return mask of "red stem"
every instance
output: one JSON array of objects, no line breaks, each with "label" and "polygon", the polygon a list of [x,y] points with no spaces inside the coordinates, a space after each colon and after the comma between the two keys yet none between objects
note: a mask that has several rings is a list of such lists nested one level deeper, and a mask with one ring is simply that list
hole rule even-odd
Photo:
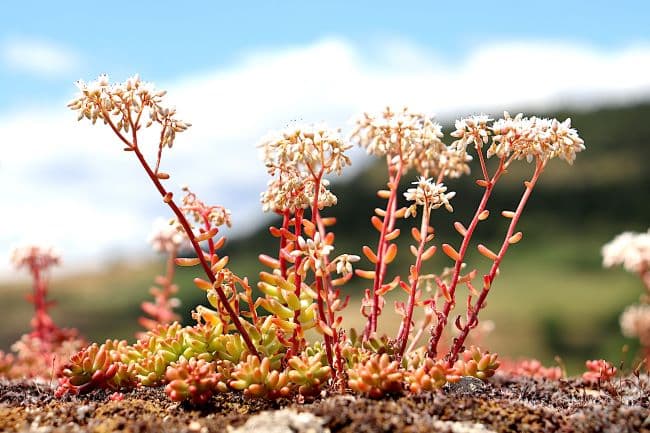
[{"label": "red stem", "polygon": [[[397,200],[397,192],[402,173],[402,164],[401,159],[397,167],[389,165],[389,181],[390,194],[386,210],[386,214],[384,217],[377,248],[377,262],[375,265],[375,277],[373,287],[373,301],[372,308],[368,324],[364,333],[364,339],[368,339],[372,333],[376,332],[377,328],[377,321],[379,313],[379,291],[383,284],[387,267],[384,258],[387,248],[386,235],[393,229],[395,221],[394,214],[396,210]],[[396,170],[396,174],[390,174],[392,170]]]},{"label": "red stem", "polygon": [[33,279],[33,301],[35,310],[35,314],[33,326],[35,335],[43,342],[47,342],[47,327],[46,322],[47,322],[46,289],[39,267],[34,263],[30,268]]},{"label": "red stem", "polygon": [[[452,309],[455,305],[455,293],[466,254],[474,232],[479,222],[479,217],[486,207],[494,187],[497,182],[504,171],[504,164],[502,159],[496,172],[492,178],[486,177],[483,180],[487,182],[482,198],[476,211],[467,229],[462,241],[459,252],[459,258],[455,261],[454,270],[448,291],[450,298],[444,302],[442,314],[438,318],[436,326],[432,333],[428,346],[427,354],[431,358],[436,358],[439,342],[442,336],[442,333],[448,322],[448,318]],[[486,167],[482,154],[482,150],[478,148],[478,153],[482,168]],[[487,175],[486,168],[482,171]]]},{"label": "red stem", "polygon": [[426,203],[422,211],[422,220],[420,230],[420,240],[417,252],[417,256],[415,266],[415,270],[410,277],[411,284],[407,309],[407,314],[403,320],[401,325],[399,334],[397,338],[397,342],[399,349],[397,355],[397,360],[401,359],[404,354],[409,337],[412,319],[419,279],[422,262],[422,256],[426,242],[428,232],[430,212]]},{"label": "red stem", "polygon": [[[191,244],[204,271],[208,277],[211,283],[216,283],[216,278],[209,264],[204,257],[204,253],[196,239],[191,227],[183,213],[176,204],[171,198],[164,200],[168,205],[185,231]],[[234,311],[221,287],[216,286],[215,290],[222,304],[226,310],[237,330],[240,334],[250,353],[259,358],[259,354],[246,330],[240,322],[238,314]],[[169,197],[167,191],[153,172],[138,147],[134,145],[133,150],[145,171],[163,198]]]},{"label": "red stem", "polygon": [[[327,319],[325,315],[324,308],[324,303],[322,295],[323,289],[324,291],[322,277],[317,276],[316,284],[317,296],[317,302],[319,314],[319,319],[327,325]],[[330,366],[334,367],[333,360],[332,347],[332,343],[331,338],[326,332],[324,335],[325,345],[328,362]]]},{"label": "red stem", "polygon": [[[134,152],[145,171],[163,198],[174,214],[186,233],[191,244],[203,269],[211,283],[216,283],[216,277],[212,271],[210,264],[205,259],[204,253],[195,237],[190,224],[183,213],[172,199],[172,194],[165,189],[160,180],[153,171],[141,152],[138,146],[137,133],[139,126],[139,120],[145,105],[141,105],[135,125],[132,120],[130,108],[126,110],[126,117],[129,122],[132,134],[132,142],[126,139],[122,133],[115,126],[109,114],[101,104],[97,103],[98,108],[101,110],[103,118],[117,136],[126,146],[125,150]],[[253,343],[249,335],[241,323],[238,315],[229,303],[227,298],[221,287],[215,287],[215,291],[244,342],[251,354],[259,358],[259,354]]]},{"label": "red stem", "polygon": [[[294,322],[296,325],[291,338],[292,344],[292,354],[297,355],[299,351],[301,338],[298,337],[301,332],[301,328],[299,318],[301,311],[300,307],[298,309],[294,311]],[[294,274],[295,294],[300,300],[301,293],[302,277],[300,273],[300,270],[302,262],[302,256],[297,256],[294,268]],[[294,233],[297,238],[301,235],[302,219],[303,210],[300,209],[295,211],[294,224]]]},{"label": "red stem", "polygon": [[[320,187],[323,174],[322,168],[318,175],[314,176],[314,180],[315,184],[314,188],[314,197],[311,210],[311,221],[314,225],[318,224],[319,215],[320,217],[318,203],[320,192]],[[328,322],[328,318],[325,313],[325,302],[323,298],[323,277],[316,275],[317,303],[319,319],[328,326],[332,323]],[[333,351],[331,338],[328,334],[324,334],[325,347],[329,365],[334,368],[333,359]],[[320,226],[319,229],[319,234],[323,243],[325,240],[325,233],[320,231]],[[327,269],[327,258],[324,258],[323,268]],[[327,287],[329,291],[329,285]]]},{"label": "red stem", "polygon": [[[134,152],[140,163],[158,191],[170,208],[185,231],[199,261],[211,283],[215,282],[216,278],[204,256],[204,253],[195,237],[191,227],[183,213],[173,200],[171,194],[167,191],[151,168],[138,147],[137,138],[137,129],[131,120],[129,113],[128,119],[131,124],[133,143],[129,142],[114,125],[109,115],[100,104],[104,119],[123,142],[127,145],[127,149]],[[259,358],[259,354],[242,324],[240,323],[238,314],[234,311],[221,287],[214,287],[219,298],[247,347],[250,353]]]},{"label": "red stem", "polygon": [[290,210],[283,210],[283,218],[281,235],[280,240],[280,250],[278,255],[280,264],[280,269],[282,278],[286,280],[287,276],[287,264],[282,251],[286,248],[287,244],[287,240],[285,234],[289,228],[290,214]]},{"label": "red stem", "polygon": [[466,338],[470,330],[474,328],[478,322],[478,313],[483,308],[485,300],[489,292],[501,262],[510,245],[509,239],[513,236],[515,228],[536,183],[545,166],[546,161],[537,159],[535,171],[530,181],[526,183],[526,187],[511,221],[504,239],[498,254],[493,263],[488,274],[484,276],[484,282],[482,290],[474,306],[469,313],[467,322],[463,327],[458,337],[455,338],[447,358],[448,365],[451,366],[458,358],[459,354],[463,347]]}]

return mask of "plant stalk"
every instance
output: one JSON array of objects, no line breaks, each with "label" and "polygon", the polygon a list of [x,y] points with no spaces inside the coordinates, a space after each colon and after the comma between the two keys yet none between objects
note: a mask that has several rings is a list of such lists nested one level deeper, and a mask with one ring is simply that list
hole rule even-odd
[{"label": "plant stalk", "polygon": [[488,274],[484,276],[484,283],[480,294],[474,306],[469,312],[467,322],[463,327],[458,337],[455,338],[447,358],[447,363],[449,367],[457,360],[460,352],[464,346],[464,343],[470,330],[478,324],[478,315],[483,306],[492,284],[495,278],[500,264],[510,245],[509,241],[513,235],[514,231],[532,191],[545,167],[546,161],[537,159],[535,171],[530,181],[526,183],[525,190],[521,198],[514,215],[511,220],[505,237],[498,254],[492,265]]}]

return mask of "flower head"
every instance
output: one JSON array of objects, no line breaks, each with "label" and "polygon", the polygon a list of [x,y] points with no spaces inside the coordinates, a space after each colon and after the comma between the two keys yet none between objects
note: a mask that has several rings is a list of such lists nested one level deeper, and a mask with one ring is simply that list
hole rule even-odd
[{"label": "flower head", "polygon": [[341,254],[337,258],[331,262],[336,265],[336,272],[344,276],[353,273],[353,268],[352,263],[358,262],[360,260],[360,256],[356,255],[346,254]]},{"label": "flower head", "polygon": [[98,119],[110,124],[118,131],[127,133],[140,127],[140,119],[145,121],[144,127],[149,127],[155,122],[162,126],[160,146],[172,147],[176,134],[185,131],[192,124],[175,119],[176,112],[175,108],[162,106],[165,90],[156,90],[152,83],[142,81],[138,75],[128,78],[125,82],[111,84],[107,75],[103,74],[94,81],[87,83],[79,80],[76,84],[80,92],[78,96],[68,104],[69,108],[78,112],[78,120],[85,118],[89,119],[94,125]]},{"label": "flower head", "polygon": [[310,268],[314,271],[316,275],[322,275],[325,271],[326,259],[333,250],[334,248],[330,243],[328,238],[322,239],[320,233],[316,232],[313,238],[308,238],[305,240],[301,235],[297,240],[297,249],[290,253],[295,256],[303,256],[302,269],[298,269],[298,272],[306,273]]},{"label": "flower head", "polygon": [[261,194],[262,210],[281,212],[287,210],[293,212],[313,206],[318,193],[316,206],[320,209],[334,205],[337,201],[336,196],[328,189],[329,181],[322,177],[326,174],[335,173],[340,175],[343,168],[351,163],[345,152],[352,147],[342,141],[338,130],[330,130],[321,126],[307,125],[290,128],[283,131],[269,134],[259,145],[262,149],[265,164],[268,172],[274,178],[269,181],[267,190]]},{"label": "flower head", "polygon": [[578,135],[577,131],[571,127],[571,118],[567,119],[561,122],[556,119],[539,118],[534,116],[529,118],[520,113],[513,117],[505,111],[502,119],[494,120],[485,115],[471,116],[456,121],[456,130],[450,134],[458,139],[451,145],[459,150],[466,149],[468,145],[473,145],[477,150],[490,143],[487,152],[488,157],[495,155],[500,158],[526,159],[530,162],[534,159],[548,160],[557,157],[561,158],[572,164],[577,153],[585,149],[584,142]]},{"label": "flower head", "polygon": [[335,173],[340,175],[343,168],[351,163],[349,157],[344,153],[353,146],[343,142],[339,130],[329,129],[322,125],[300,125],[277,132],[270,133],[258,146],[262,148],[265,164],[270,174],[275,175],[278,171],[285,172],[310,172],[317,173],[321,171],[325,174]]},{"label": "flower head", "polygon": [[148,241],[156,252],[169,253],[176,251],[184,240],[184,235],[179,231],[177,227],[166,220],[162,218],[157,218],[154,222]]},{"label": "flower head", "polygon": [[604,267],[610,267],[621,264],[627,270],[631,272],[641,272],[650,266],[650,231],[643,233],[625,232],[617,236],[611,241],[602,247],[603,263]]},{"label": "flower head", "polygon": [[50,246],[31,244],[22,246],[12,249],[10,261],[17,270],[24,267],[33,268],[46,269],[60,264],[61,260],[60,254],[57,250]]},{"label": "flower head", "polygon": [[620,325],[623,335],[630,338],[638,338],[643,346],[650,347],[650,305],[644,304],[642,305],[631,305],[626,308],[620,317]]},{"label": "flower head", "polygon": [[490,134],[489,124],[493,119],[489,118],[489,116],[481,114],[459,119],[455,121],[455,131],[450,134],[458,140],[454,142],[454,146],[461,148],[465,148],[469,145],[472,145],[478,149],[488,142],[488,138]]},{"label": "flower head", "polygon": [[442,170],[453,177],[468,172],[469,168],[466,163],[472,159],[466,156],[466,152],[459,154],[448,148],[441,140],[443,136],[441,125],[433,120],[431,116],[411,111],[405,107],[401,110],[395,111],[389,107],[377,114],[370,114],[366,113],[355,121],[355,126],[351,138],[369,153],[379,156],[388,156],[389,160],[395,164],[401,162],[403,171],[415,167],[422,176],[437,176]]},{"label": "flower head", "polygon": [[[261,194],[261,202],[265,212],[273,211],[280,212],[287,210],[294,212],[299,209],[305,209],[313,205],[316,191],[316,182],[310,178],[304,179],[297,175],[283,180],[281,178],[271,179],[268,183],[268,187],[266,191]],[[319,209],[336,205],[337,201],[337,197],[328,189],[330,182],[326,179],[321,179],[319,186],[318,202],[317,204]]]},{"label": "flower head", "polygon": [[415,205],[423,206],[427,212],[443,206],[450,212],[453,212],[453,208],[449,202],[455,195],[455,192],[446,193],[447,187],[443,183],[437,184],[431,179],[427,179],[419,176],[418,180],[412,183],[417,187],[409,188],[404,194],[406,199],[415,203],[407,210],[407,214],[415,213]]}]

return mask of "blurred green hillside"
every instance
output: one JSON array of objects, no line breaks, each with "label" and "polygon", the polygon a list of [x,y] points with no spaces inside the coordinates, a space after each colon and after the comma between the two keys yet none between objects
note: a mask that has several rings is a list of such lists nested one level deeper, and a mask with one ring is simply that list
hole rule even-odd
[{"label": "blurred green hillside", "polygon": [[[497,329],[482,342],[505,357],[537,357],[550,364],[558,354],[573,371],[578,371],[585,358],[604,357],[616,362],[623,360],[622,347],[629,343],[631,354],[637,350],[636,342],[622,339],[617,318],[625,306],[637,300],[642,288],[636,277],[619,269],[601,269],[600,247],[623,230],[644,231],[650,226],[650,172],[646,165],[650,157],[650,107],[650,103],[629,107],[614,107],[590,112],[552,113],[552,117],[570,117],[586,143],[587,150],[579,154],[573,167],[559,160],[550,163],[529,203],[519,226],[524,233],[524,240],[509,250],[480,318],[493,320]],[[148,298],[147,290],[155,274],[163,270],[163,263],[124,263],[117,261],[109,264],[100,272],[53,280],[52,293],[59,303],[53,312],[57,323],[63,326],[76,326],[92,339],[131,338],[136,329],[140,301]],[[352,178],[332,184],[340,204],[325,213],[337,217],[335,253],[359,253],[363,244],[376,245],[376,233],[369,223],[372,209],[382,204],[374,194],[386,181],[384,164],[378,160]],[[512,168],[497,188],[488,207],[494,215],[478,228],[475,240],[497,249],[507,223],[497,216],[502,209],[513,209],[523,189],[522,180],[533,168],[522,161]],[[473,182],[473,175],[453,181],[448,186],[458,194],[453,201],[455,212],[451,215],[442,210],[435,211],[432,222],[436,229],[436,245],[447,242],[458,246],[460,238],[451,227],[451,221],[469,221],[482,192]],[[28,286],[3,285],[0,309],[0,348],[7,349],[29,325],[29,305],[21,300]],[[277,245],[263,226],[255,234],[230,242],[226,248],[234,271],[255,281],[260,268],[256,259],[258,253],[277,254]],[[190,323],[189,312],[197,303],[206,303],[202,292],[192,285],[195,269],[180,268],[178,278],[186,321]],[[366,280],[353,279],[346,289],[352,300],[347,312],[347,326],[364,326],[357,308]],[[405,275],[411,258],[407,245],[409,238],[404,235],[400,245],[400,257],[389,271]],[[394,334],[397,324],[390,300],[381,323],[385,331]],[[423,272],[438,272],[451,261],[439,252]],[[475,252],[469,259],[469,264],[483,270],[490,263]],[[405,176],[403,191],[415,178],[415,173]],[[396,290],[391,296],[401,297],[404,293]],[[370,268],[362,259],[361,267]]]}]

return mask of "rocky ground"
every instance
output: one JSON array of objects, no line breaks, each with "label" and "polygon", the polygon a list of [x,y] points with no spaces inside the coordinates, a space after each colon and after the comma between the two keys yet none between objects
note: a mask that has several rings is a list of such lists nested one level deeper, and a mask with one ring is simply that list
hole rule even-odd
[{"label": "rocky ground", "polygon": [[262,433],[325,432],[478,432],[650,432],[650,379],[643,377],[618,378],[607,384],[588,386],[579,379],[554,381],[498,376],[488,384],[468,380],[434,393],[387,398],[377,401],[350,395],[325,396],[312,402],[276,401],[245,401],[237,394],[225,394],[214,397],[208,406],[201,408],[170,402],[161,388],[143,388],[115,397],[108,392],[97,391],[86,396],[55,399],[49,385],[24,382],[0,382],[0,431],[5,432],[183,432],[200,433],[229,431]]}]

